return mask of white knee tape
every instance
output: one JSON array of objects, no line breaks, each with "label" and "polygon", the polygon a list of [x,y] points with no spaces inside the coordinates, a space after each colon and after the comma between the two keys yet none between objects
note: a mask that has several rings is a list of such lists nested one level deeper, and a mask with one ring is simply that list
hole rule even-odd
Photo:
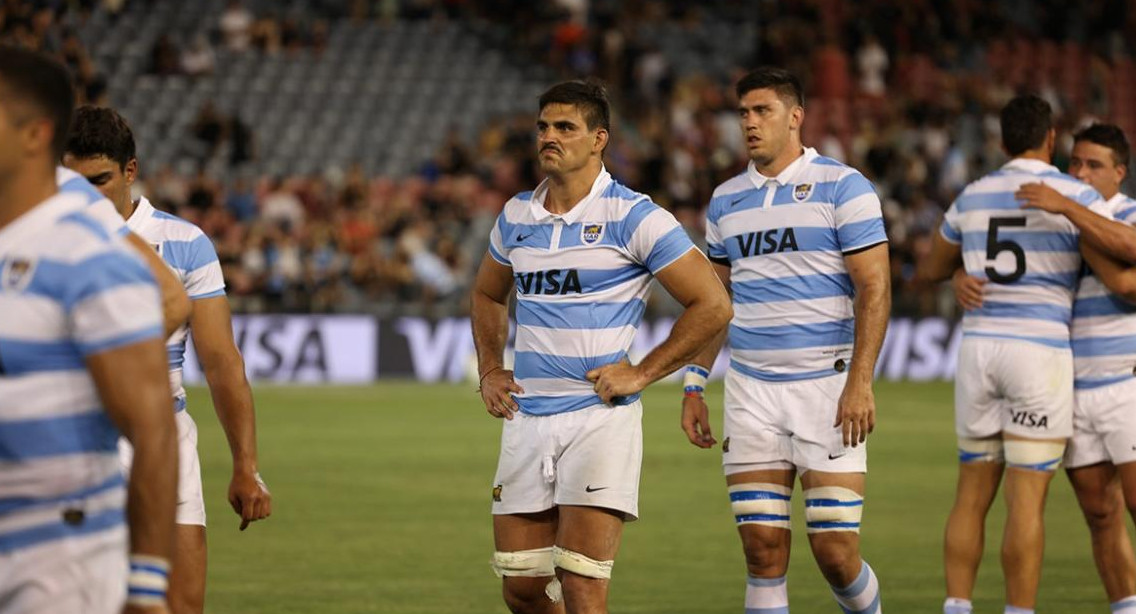
[{"label": "white knee tape", "polygon": [[553,546],[552,551],[552,560],[554,566],[581,576],[600,579],[610,579],[614,561],[597,561],[577,552]]},{"label": "white knee tape", "polygon": [[959,461],[963,463],[980,462],[1004,463],[1005,457],[1002,439],[973,439],[959,437],[958,444]]},{"label": "white knee tape", "polygon": [[538,577],[555,576],[553,561],[553,547],[547,547],[538,549],[510,552],[495,552],[490,563],[495,574],[499,577],[511,576],[516,577]]},{"label": "white knee tape", "polygon": [[1063,457],[1066,444],[1062,442],[1021,440],[1004,440],[1005,459],[1008,467],[1041,471],[1056,471]]},{"label": "white knee tape", "polygon": [[863,497],[854,491],[843,487],[832,486],[810,488],[805,491],[805,510],[808,533],[814,533],[832,531],[844,531],[859,532],[863,506]]},{"label": "white knee tape", "polygon": [[791,488],[771,483],[744,483],[728,486],[731,506],[737,524],[757,524],[790,530],[790,504]]}]

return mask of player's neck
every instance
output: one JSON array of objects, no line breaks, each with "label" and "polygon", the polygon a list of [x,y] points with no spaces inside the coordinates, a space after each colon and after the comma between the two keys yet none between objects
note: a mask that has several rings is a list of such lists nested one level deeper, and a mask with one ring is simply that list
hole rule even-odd
[{"label": "player's neck", "polygon": [[125,206],[118,207],[119,213],[123,218],[125,220],[129,220],[137,209],[139,201],[131,199],[126,202]]},{"label": "player's neck", "polygon": [[548,192],[545,197],[544,208],[553,214],[562,215],[570,211],[589,194],[603,166],[598,162],[594,164],[590,163],[577,171],[561,175],[549,175]]},{"label": "player's neck", "polygon": [[787,147],[775,158],[767,164],[762,165],[755,160],[754,165],[757,171],[766,178],[775,178],[789,166],[799,158],[804,155],[804,147],[799,143],[794,143]]},{"label": "player's neck", "polygon": [[9,224],[55,194],[57,190],[53,167],[47,167],[47,172],[31,172],[31,165],[29,162],[24,171],[17,172],[7,181],[0,181],[0,228],[4,228]]},{"label": "player's neck", "polygon": [[1014,157],[1014,159],[1035,160],[1048,164],[1052,164],[1052,158],[1049,152],[1045,149],[1035,149],[1031,150],[1028,150]]}]

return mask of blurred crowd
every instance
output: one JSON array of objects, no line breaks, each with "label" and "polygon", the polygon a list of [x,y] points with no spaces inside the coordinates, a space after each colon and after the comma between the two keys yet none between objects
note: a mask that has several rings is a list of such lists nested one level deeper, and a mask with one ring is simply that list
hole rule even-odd
[{"label": "blurred crowd", "polygon": [[[192,41],[183,49],[168,40],[153,51],[151,71],[195,74],[217,70],[209,45],[274,52],[298,48],[318,49],[327,42],[328,20],[457,19],[510,25],[515,61],[542,62],[564,77],[595,76],[605,80],[616,104],[615,134],[605,162],[619,179],[671,209],[696,239],[702,232],[702,212],[715,185],[739,171],[745,163],[731,86],[747,66],[782,64],[800,75],[806,86],[805,144],[864,171],[880,192],[890,239],[897,315],[951,315],[953,307],[939,292],[914,292],[907,283],[942,214],[963,185],[1003,163],[997,117],[1000,107],[1018,91],[1038,91],[1057,111],[1061,135],[1057,165],[1063,167],[1072,131],[1093,119],[1117,122],[1132,135],[1136,127],[1136,71],[1132,59],[1136,37],[1136,8],[1122,0],[1067,3],[1056,0],[801,0],[795,1],[561,0],[557,2],[430,0],[378,2],[329,0],[311,21],[257,13],[235,0],[218,17],[218,39]],[[201,172],[189,177],[167,168],[144,168],[143,191],[155,204],[195,221],[214,237],[237,310],[398,311],[427,309],[440,315],[460,311],[495,215],[509,195],[536,185],[532,115],[498,117],[467,140],[456,131],[412,178],[368,177],[356,168],[303,177],[235,177],[223,183]],[[24,0],[0,0],[0,38],[58,53],[74,70],[85,100],[100,102],[99,77],[68,25],[76,17]],[[644,33],[659,23],[677,24],[696,48],[707,24],[751,22],[758,36],[737,43],[747,49],[744,59],[724,70],[679,71],[674,59]],[[232,123],[204,109],[194,135],[207,148],[232,135]],[[652,308],[662,312],[672,308],[664,300]]]}]

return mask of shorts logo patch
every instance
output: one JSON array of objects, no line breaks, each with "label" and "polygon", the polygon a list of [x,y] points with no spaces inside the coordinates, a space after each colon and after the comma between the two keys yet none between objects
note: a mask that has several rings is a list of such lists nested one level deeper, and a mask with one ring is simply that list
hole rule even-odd
[{"label": "shorts logo patch", "polygon": [[796,185],[793,192],[793,197],[796,202],[803,202],[809,198],[813,192],[814,184],[810,183]]},{"label": "shorts logo patch", "polygon": [[723,453],[727,453],[729,452],[730,442],[730,438],[726,437],[723,442],[722,449],[723,449]]},{"label": "shorts logo patch", "polygon": [[837,359],[834,364],[834,369],[837,373],[841,373],[845,371],[847,367],[847,362],[843,359]]},{"label": "shorts logo patch", "polygon": [[581,239],[584,244],[592,244],[596,243],[603,237],[604,225],[595,223],[586,223],[582,225],[581,235]]},{"label": "shorts logo patch", "polygon": [[1017,425],[1024,426],[1031,428],[1048,428],[1048,416],[1040,416],[1036,413],[1025,410],[1019,411],[1010,410],[1012,422]]},{"label": "shorts logo patch", "polygon": [[500,502],[502,501],[501,497],[503,486],[499,484],[492,489],[492,500],[495,502]]},{"label": "shorts logo patch", "polygon": [[16,258],[7,262],[0,274],[0,287],[6,290],[17,291],[23,290],[30,282],[33,276],[35,265],[33,261],[23,258]]}]

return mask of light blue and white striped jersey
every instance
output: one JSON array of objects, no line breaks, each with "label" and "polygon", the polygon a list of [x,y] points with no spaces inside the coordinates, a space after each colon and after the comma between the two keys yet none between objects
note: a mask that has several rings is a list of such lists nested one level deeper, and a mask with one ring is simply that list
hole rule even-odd
[{"label": "light blue and white striped jersey", "polygon": [[[142,197],[126,223],[128,228],[153,246],[182,283],[189,298],[195,300],[225,296],[225,286],[221,268],[215,248],[211,240],[200,228],[188,221],[168,213],[156,210],[146,198]],[[176,412],[186,409],[186,395],[182,380],[182,371],[189,327],[184,324],[167,339],[167,349],[171,387],[174,395]]]},{"label": "light blue and white striped jersey", "polygon": [[794,381],[834,375],[844,370],[851,355],[854,337],[853,286],[844,261],[846,255],[887,242],[879,199],[871,183],[856,170],[806,147],[803,154],[773,179],[761,175],[751,162],[746,171],[717,186],[707,211],[707,241],[710,260],[730,266],[734,316],[729,329],[731,368],[741,374],[764,381]]},{"label": "light blue and white striped jersey", "polygon": [[82,197],[89,208],[87,214],[101,223],[111,234],[126,235],[129,231],[124,220],[115,208],[113,203],[108,199],[92,184],[81,174],[59,165],[56,169],[56,181],[60,192],[78,195]]},{"label": "light blue and white striped jersey", "polygon": [[[1136,306],[1111,293],[1090,270],[1080,280],[1073,307],[1072,328],[1072,342],[1075,370],[1075,387],[1079,389],[1097,388],[1136,377]],[[1136,226],[1136,200],[1119,193],[1108,200],[1107,204],[1114,218]]]},{"label": "light blue and white striped jersey", "polygon": [[1040,181],[1080,204],[1100,213],[1107,213],[1104,200],[1095,189],[1059,171],[1051,165],[1037,160],[1013,159],[997,170],[968,185],[946,212],[940,231],[944,239],[961,247],[964,266],[967,274],[987,280],[982,308],[967,311],[963,319],[963,335],[1023,340],[1054,347],[1069,347],[1073,297],[1082,264],[1078,245],[1079,231],[1066,217],[1034,209],[1024,209],[1014,195],[1021,185]]},{"label": "light blue and white striped jersey", "polygon": [[0,488],[0,554],[59,540],[113,530],[125,532],[125,488],[117,451],[118,432],[105,412],[85,361],[91,356],[162,336],[162,322],[158,289],[147,267],[131,250],[89,215],[86,199],[72,192],[60,192],[0,230]]},{"label": "light blue and white striped jersey", "polygon": [[[507,202],[490,235],[489,253],[496,261],[513,269],[516,285],[515,380],[526,392],[516,397],[522,413],[544,415],[573,411],[602,404],[585,375],[588,370],[625,359],[643,314],[653,276],[695,247],[672,214],[655,205],[648,197],[617,183],[605,169],[598,175],[589,194],[567,213],[555,216],[542,206],[549,186],[546,179],[535,191],[518,194]],[[624,405],[638,400],[639,394],[616,399],[615,405]]]}]

